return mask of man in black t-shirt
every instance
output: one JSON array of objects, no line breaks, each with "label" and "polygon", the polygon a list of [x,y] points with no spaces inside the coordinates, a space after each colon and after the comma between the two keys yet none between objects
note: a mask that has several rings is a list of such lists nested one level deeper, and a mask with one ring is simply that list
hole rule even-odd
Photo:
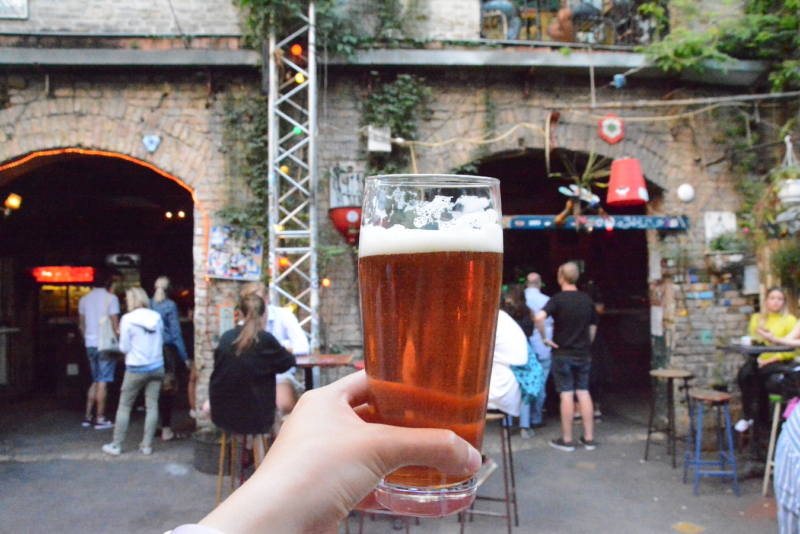
[{"label": "man in black t-shirt", "polygon": [[560,450],[571,451],[575,449],[572,438],[572,428],[575,409],[574,395],[578,396],[584,429],[584,435],[580,439],[581,444],[588,450],[594,450],[596,446],[593,436],[593,404],[588,388],[591,363],[590,348],[595,335],[598,321],[598,315],[592,300],[588,295],[577,290],[579,270],[575,263],[569,262],[559,266],[557,278],[562,291],[551,298],[541,311],[536,315],[536,325],[544,340],[544,322],[547,317],[553,317],[554,323],[552,340],[544,341],[553,348],[552,356],[553,360],[551,372],[557,389],[560,395],[560,409],[562,428],[562,438],[551,440],[550,445]]}]

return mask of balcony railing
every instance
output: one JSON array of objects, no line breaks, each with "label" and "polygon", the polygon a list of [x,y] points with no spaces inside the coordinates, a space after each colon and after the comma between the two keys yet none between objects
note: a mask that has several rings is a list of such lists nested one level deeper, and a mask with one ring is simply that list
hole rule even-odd
[{"label": "balcony railing", "polygon": [[488,0],[481,4],[482,37],[489,39],[516,40],[545,42],[580,43],[595,45],[637,46],[651,44],[656,32],[656,22],[638,12],[643,0],[580,0],[564,2],[560,0]]}]

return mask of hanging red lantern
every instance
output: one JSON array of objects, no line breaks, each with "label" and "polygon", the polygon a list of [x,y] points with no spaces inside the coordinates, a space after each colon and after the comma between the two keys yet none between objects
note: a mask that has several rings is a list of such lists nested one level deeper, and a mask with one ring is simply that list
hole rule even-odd
[{"label": "hanging red lantern", "polygon": [[607,205],[617,207],[642,205],[649,201],[649,197],[640,164],[638,160],[634,158],[625,158],[613,161],[611,167],[607,199]]},{"label": "hanging red lantern", "polygon": [[359,236],[362,210],[360,207],[337,207],[329,210],[329,215],[335,227],[350,245],[356,244]]}]

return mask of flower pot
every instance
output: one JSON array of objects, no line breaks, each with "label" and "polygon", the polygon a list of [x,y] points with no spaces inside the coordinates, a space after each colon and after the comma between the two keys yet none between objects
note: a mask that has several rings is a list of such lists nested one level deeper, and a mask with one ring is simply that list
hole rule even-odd
[{"label": "flower pot", "polygon": [[[221,432],[217,430],[199,430],[192,435],[194,443],[194,468],[202,473],[218,475],[220,454]],[[230,462],[226,461],[224,467],[224,475],[229,475],[230,471]],[[226,454],[226,458],[229,458],[229,454]]]},{"label": "flower pot", "polygon": [[778,185],[778,197],[782,204],[787,205],[800,203],[800,179],[788,179],[781,181]]}]

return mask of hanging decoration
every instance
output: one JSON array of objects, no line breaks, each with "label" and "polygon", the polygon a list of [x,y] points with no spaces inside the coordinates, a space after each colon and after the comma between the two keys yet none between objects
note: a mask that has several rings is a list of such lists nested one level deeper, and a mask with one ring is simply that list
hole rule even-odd
[{"label": "hanging decoration", "polygon": [[780,180],[777,184],[777,195],[781,203],[785,206],[789,206],[795,204],[800,203],[800,166],[794,153],[792,139],[787,134],[784,138],[784,142],[786,146],[786,152],[779,172]]},{"label": "hanging decoration", "polygon": [[361,222],[361,217],[362,209],[359,207],[338,207],[329,209],[329,215],[334,226],[350,245],[355,245],[358,241]]},{"label": "hanging decoration", "polygon": [[620,118],[613,114],[608,114],[598,121],[598,136],[609,144],[616,144],[625,138],[624,121]]},{"label": "hanging decoration", "polygon": [[[590,153],[585,170],[579,175],[571,161],[561,152],[562,161],[567,172],[567,178],[574,182],[567,187],[560,187],[558,191],[568,197],[564,210],[556,216],[553,222],[556,227],[562,227],[568,220],[571,215],[576,230],[582,229],[591,232],[594,226],[587,224],[586,213],[593,213],[603,218],[607,224],[607,229],[613,229],[613,221],[600,205],[600,198],[592,192],[592,186],[601,187],[606,187],[606,185],[597,181],[609,176],[608,162],[606,158],[598,158],[594,153]],[[551,177],[564,178],[561,174],[550,174]]]},{"label": "hanging decoration", "polygon": [[649,197],[640,164],[638,160],[634,158],[615,159],[611,165],[610,177],[608,186],[609,190],[606,201],[609,206],[619,207],[643,205],[649,201]]}]

